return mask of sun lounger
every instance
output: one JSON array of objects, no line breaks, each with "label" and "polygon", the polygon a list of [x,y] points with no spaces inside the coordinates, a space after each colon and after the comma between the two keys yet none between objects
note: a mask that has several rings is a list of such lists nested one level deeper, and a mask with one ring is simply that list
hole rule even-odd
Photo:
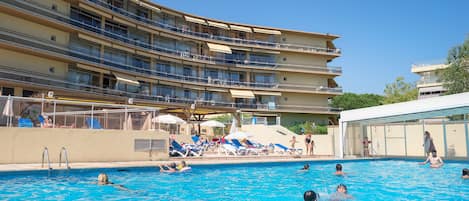
[{"label": "sun lounger", "polygon": [[277,144],[279,143],[275,144],[276,147],[280,149],[280,151],[279,152],[283,154],[288,153],[292,154],[295,153],[298,155],[301,155],[303,151],[302,149],[298,148],[290,148],[285,146],[281,144]]},{"label": "sun lounger", "polygon": [[235,147],[236,147],[241,150],[244,149],[245,149],[247,153],[259,154],[260,153],[264,151],[255,147],[246,147],[241,144],[237,139],[232,139],[231,141]]},{"label": "sun lounger", "polygon": [[89,128],[96,129],[102,129],[102,128],[99,122],[96,118],[92,118],[88,117],[86,118],[86,122]]},{"label": "sun lounger", "polygon": [[232,154],[236,156],[238,155],[238,149],[234,146],[230,144],[222,144],[221,148],[225,154],[225,155],[229,155]]},{"label": "sun lounger", "polygon": [[178,155],[183,157],[187,157],[189,154],[189,149],[187,149],[181,146],[180,144],[173,140],[170,147],[170,156],[176,156]]},{"label": "sun lounger", "polygon": [[170,154],[173,155],[177,154],[183,157],[190,156],[201,156],[203,153],[203,151],[204,150],[189,146],[184,146],[184,147],[174,140],[172,140],[171,144],[172,150],[170,150]]},{"label": "sun lounger", "polygon": [[33,127],[33,123],[32,123],[31,119],[27,118],[19,118],[18,123],[18,127],[28,128],[32,128]]}]

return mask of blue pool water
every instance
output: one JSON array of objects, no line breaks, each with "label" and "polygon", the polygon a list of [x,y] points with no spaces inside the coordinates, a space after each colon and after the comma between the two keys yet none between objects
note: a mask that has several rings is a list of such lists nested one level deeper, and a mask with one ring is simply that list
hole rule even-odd
[{"label": "blue pool water", "polygon": [[[115,169],[99,169],[60,171],[54,171],[50,177],[46,171],[19,172],[13,173],[0,173],[0,199],[15,200],[172,200],[176,201],[197,200],[296,200],[300,201],[304,191],[311,189],[319,193],[322,200],[328,200],[329,195],[334,192],[337,185],[341,183],[347,185],[350,194],[357,200],[469,200],[469,180],[460,179],[462,169],[469,166],[469,162],[447,162],[442,169],[432,169],[427,166],[419,166],[416,161],[400,160],[379,160],[367,161],[341,162],[349,176],[341,177],[333,175],[335,168],[336,161],[324,162],[309,162],[311,166],[309,172],[298,172],[304,163],[276,163],[254,164],[193,166],[192,171],[187,173],[160,173],[157,168],[137,168]],[[99,186],[93,183],[101,171],[108,174],[112,182],[126,186],[130,191],[120,190],[111,186]]]}]

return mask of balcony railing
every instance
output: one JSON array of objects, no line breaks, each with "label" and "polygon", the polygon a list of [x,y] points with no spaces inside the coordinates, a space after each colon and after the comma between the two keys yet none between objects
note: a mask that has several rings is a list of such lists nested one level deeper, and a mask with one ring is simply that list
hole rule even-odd
[{"label": "balcony railing", "polygon": [[253,40],[242,39],[223,36],[219,36],[206,33],[195,32],[187,29],[185,29],[161,22],[142,17],[135,14],[109,4],[107,2],[99,0],[87,0],[90,2],[101,7],[120,14],[124,16],[129,17],[143,23],[167,30],[176,33],[193,36],[205,39],[209,39],[232,43],[236,45],[237,44],[241,44],[245,45],[272,48],[286,49],[293,50],[311,52],[328,53],[339,54],[341,53],[340,49],[327,48],[293,44],[277,43],[265,41]]},{"label": "balcony railing", "polygon": [[[40,50],[47,51],[60,54],[66,57],[70,57],[87,62],[92,62],[96,65],[105,66],[111,68],[129,71],[146,76],[153,76],[167,80],[173,80],[179,82],[197,83],[207,85],[217,84],[221,86],[256,88],[284,88],[288,89],[288,88],[312,91],[324,93],[323,92],[341,93],[342,92],[341,88],[330,88],[302,85],[281,84],[275,83],[242,82],[226,80],[217,80],[192,76],[185,76],[178,74],[167,73],[162,71],[158,71],[151,69],[140,68],[122,63],[118,63],[101,57],[98,55],[94,55],[90,53],[85,53],[86,51],[77,51],[66,48],[53,45],[47,41],[39,42],[43,40],[24,34],[2,28],[0,28],[0,34],[1,38],[7,41],[17,42],[26,46],[31,46]],[[22,39],[17,36],[19,36],[24,37]]]},{"label": "balcony railing", "polygon": [[140,41],[135,40],[128,37],[113,33],[105,30],[85,23],[69,17],[49,10],[38,5],[35,5],[15,0],[6,0],[4,1],[15,6],[33,13],[39,14],[52,20],[57,20],[61,22],[86,31],[90,31],[98,34],[111,40],[117,40],[137,48],[142,48],[146,50],[155,51],[172,56],[173,57],[180,58],[186,60],[200,62],[204,62],[212,64],[231,65],[239,65],[260,67],[269,69],[276,68],[292,68],[302,70],[323,72],[332,73],[341,73],[342,71],[340,67],[320,67],[308,65],[290,64],[283,64],[268,62],[263,62],[251,60],[228,59],[221,57],[215,57],[195,54],[183,51],[167,48],[160,44],[158,45],[153,45]]},{"label": "balcony railing", "polygon": [[232,108],[241,109],[245,108],[249,109],[266,110],[288,110],[294,108],[304,111],[305,109],[313,111],[324,112],[336,112],[338,109],[324,107],[283,105],[274,106],[265,104],[244,104],[211,100],[195,99],[176,98],[165,96],[157,96],[140,93],[135,93],[112,89],[96,87],[96,86],[82,84],[65,81],[52,78],[48,75],[44,75],[39,73],[23,70],[21,70],[7,66],[0,65],[0,80],[8,81],[16,83],[21,83],[28,84],[49,89],[63,90],[69,92],[78,92],[101,96],[110,96],[118,98],[126,97],[166,104],[194,104],[202,106],[210,106]]}]

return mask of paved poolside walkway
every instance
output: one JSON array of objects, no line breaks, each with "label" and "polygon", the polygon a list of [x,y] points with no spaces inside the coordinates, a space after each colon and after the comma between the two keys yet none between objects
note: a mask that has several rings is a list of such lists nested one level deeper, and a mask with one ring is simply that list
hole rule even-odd
[{"label": "paved poolside walkway", "polygon": [[[300,157],[292,155],[256,156],[229,156],[209,155],[203,157],[171,158],[167,161],[142,161],[120,162],[84,162],[70,163],[70,167],[73,169],[98,168],[106,168],[129,167],[155,167],[161,164],[165,164],[171,162],[185,160],[190,165],[199,165],[222,164],[254,163],[279,162],[309,161],[337,160],[337,158],[330,156],[300,156]],[[47,170],[47,164],[43,169],[40,164],[0,164],[0,172],[11,171],[19,171],[42,170]],[[57,162],[51,164],[52,169],[66,169],[65,164],[62,163],[60,168]]]}]

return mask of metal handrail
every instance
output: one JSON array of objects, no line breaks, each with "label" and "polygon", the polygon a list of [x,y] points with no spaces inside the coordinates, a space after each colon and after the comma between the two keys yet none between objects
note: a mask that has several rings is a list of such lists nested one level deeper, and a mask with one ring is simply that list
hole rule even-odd
[{"label": "metal handrail", "polygon": [[[283,64],[268,62],[262,62],[250,60],[229,59],[195,54],[177,50],[173,49],[166,48],[160,45],[152,45],[140,41],[136,41],[130,38],[101,29],[87,24],[58,13],[55,13],[48,10],[37,5],[26,4],[27,6],[31,6],[37,9],[33,11],[29,10],[29,11],[37,13],[38,10],[41,10],[57,17],[45,16],[51,18],[78,28],[95,33],[104,33],[101,36],[109,38],[112,40],[116,39],[123,42],[128,44],[134,46],[141,48],[148,49],[152,51],[159,51],[163,53],[171,54],[176,55],[184,59],[188,59],[192,61],[197,60],[210,62],[215,63],[219,62],[232,65],[233,64],[248,65],[252,65],[258,67],[267,67],[272,68],[284,66],[289,66],[297,68],[303,68],[309,70],[313,70],[336,73],[341,73],[341,67],[336,67],[326,66],[325,68],[308,65],[292,64]],[[62,19],[58,19],[55,17],[64,18]],[[15,1],[19,3],[21,2]]]},{"label": "metal handrail", "polygon": [[[142,71],[149,72],[151,76],[155,76],[170,80],[182,81],[189,82],[198,82],[204,84],[214,84],[216,79],[212,79],[213,82],[209,82],[209,79],[204,78],[194,77],[187,76],[187,77],[165,73],[156,70],[140,68],[125,64],[121,64],[104,58],[94,56],[91,54],[87,54],[82,51],[77,51],[66,48],[44,43],[47,41],[41,42],[40,38],[36,41],[32,41],[31,36],[2,28],[0,28],[0,32],[1,31],[11,34],[14,34],[14,37],[20,36],[26,38],[32,42],[27,45],[30,45],[36,43],[45,46],[49,47],[48,50],[42,50],[45,51],[51,51],[56,53],[63,54],[63,51],[67,52],[66,56],[81,59],[85,58],[86,62],[92,62],[101,65],[108,66],[112,68],[116,68],[120,70],[132,71],[132,72],[141,74],[148,77],[148,73],[142,73]],[[265,84],[261,83],[245,82],[239,82],[240,87],[243,87],[242,84],[247,84],[246,88],[247,87],[256,88],[286,88],[299,89],[314,90],[318,92],[328,92],[339,93],[343,90],[339,87],[331,88],[319,86],[314,86],[291,84],[285,84],[273,83]],[[226,85],[227,86],[233,86],[235,82],[224,80],[220,80],[219,84],[222,86]],[[171,76],[178,77],[184,79],[171,78]],[[102,60],[105,63],[101,63]],[[229,84],[233,83],[232,85]]]},{"label": "metal handrail", "polygon": [[328,48],[296,44],[278,43],[266,41],[252,40],[245,39],[235,38],[224,36],[218,36],[206,33],[197,32],[186,29],[180,28],[169,24],[151,20],[137,15],[122,9],[109,4],[100,0],[87,0],[90,2],[101,7],[131,18],[143,23],[165,29],[172,32],[184,34],[202,38],[219,40],[225,42],[246,44],[247,45],[255,45],[264,46],[268,48],[278,48],[298,50],[314,52],[322,52],[339,54],[341,53],[340,49],[336,48]]},{"label": "metal handrail", "polygon": [[[270,110],[268,104],[250,104],[227,102],[208,100],[194,99],[176,98],[132,93],[118,90],[101,88],[94,86],[74,83],[60,80],[56,80],[50,77],[36,76],[34,72],[28,71],[23,72],[18,70],[14,70],[8,67],[4,67],[0,65],[0,79],[7,78],[8,80],[15,81],[19,78],[23,79],[23,82],[31,83],[32,82],[38,85],[51,86],[66,89],[71,89],[85,91],[88,93],[99,94],[118,95],[122,95],[130,97],[135,97],[139,99],[165,103],[195,103],[198,105],[217,106],[233,108],[248,109],[253,109]],[[305,110],[305,109],[317,111],[326,111],[333,112],[340,111],[340,109],[336,108],[320,106],[311,106],[303,105],[305,106],[293,105],[275,105],[275,108],[270,109],[288,109]],[[16,77],[8,78],[10,76],[14,76]],[[3,75],[2,72],[8,73]]]},{"label": "metal handrail", "polygon": [[45,146],[42,154],[42,160],[41,167],[44,168],[44,162],[46,156],[47,158],[47,162],[49,171],[50,170],[52,170],[50,162],[48,148],[46,147]]},{"label": "metal handrail", "polygon": [[62,153],[64,153],[64,157],[67,169],[70,169],[68,157],[68,153],[66,148],[64,147],[62,147],[60,151],[59,158],[59,168],[61,165],[62,157]]}]

